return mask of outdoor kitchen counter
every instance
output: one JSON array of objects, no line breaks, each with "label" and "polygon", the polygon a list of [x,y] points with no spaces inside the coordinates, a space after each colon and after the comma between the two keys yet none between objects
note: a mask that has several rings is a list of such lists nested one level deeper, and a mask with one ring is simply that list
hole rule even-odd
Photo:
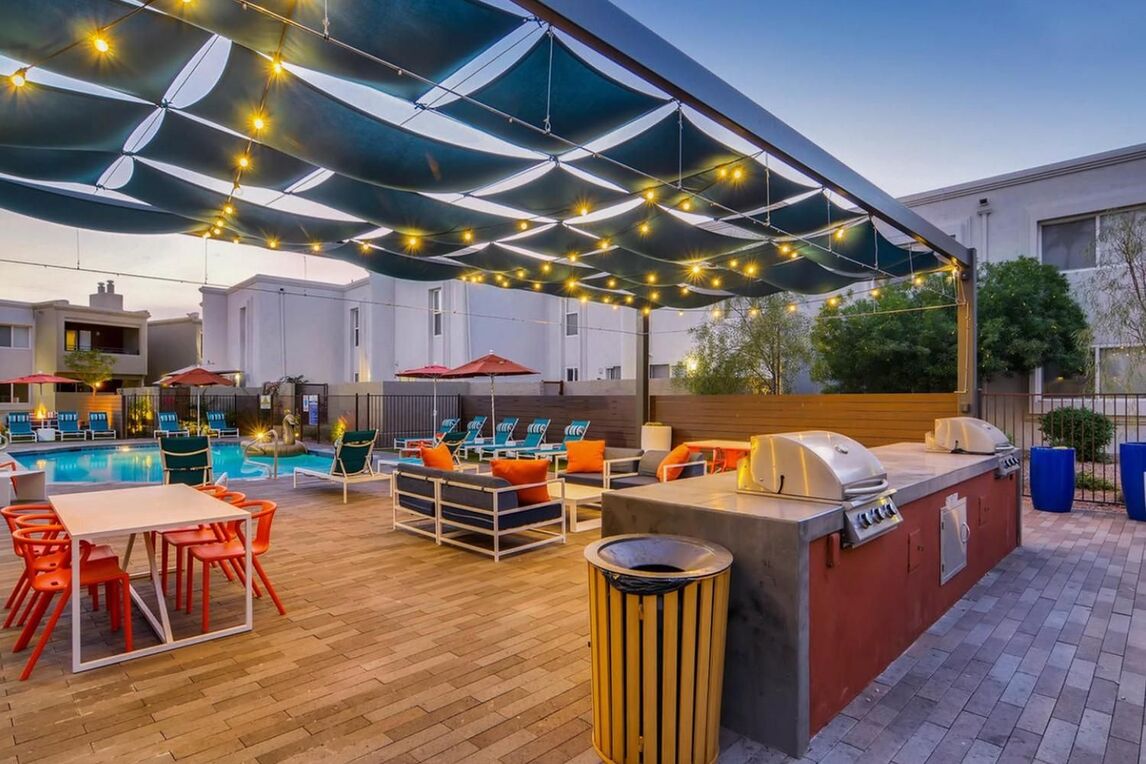
[{"label": "outdoor kitchen counter", "polygon": [[[996,479],[997,457],[927,452],[922,444],[904,443],[870,449],[885,468],[904,522],[894,530],[852,549],[842,546],[843,511],[838,504],[738,493],[734,472],[604,493],[602,536],[630,533],[677,534],[702,538],[726,546],[733,554],[722,715],[723,726],[796,756],[802,755],[811,736],[841,710],[1018,543],[1018,474]],[[941,517],[950,497],[966,501],[966,534],[966,566],[941,584],[941,521]]]}]

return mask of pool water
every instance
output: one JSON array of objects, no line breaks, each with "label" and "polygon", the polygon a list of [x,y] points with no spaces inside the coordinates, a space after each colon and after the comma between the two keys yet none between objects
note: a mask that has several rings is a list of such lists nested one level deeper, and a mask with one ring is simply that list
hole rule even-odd
[{"label": "pool water", "polygon": [[[90,483],[121,482],[162,483],[162,468],[158,445],[133,446],[81,448],[38,453],[24,453],[14,455],[26,468],[44,470],[49,483]],[[212,459],[214,476],[219,477],[225,472],[229,479],[269,478],[272,460],[268,457],[244,457],[241,445],[234,443],[217,443],[212,445]],[[332,461],[331,457],[315,454],[279,458],[279,475],[292,475],[295,466],[328,471]]]}]

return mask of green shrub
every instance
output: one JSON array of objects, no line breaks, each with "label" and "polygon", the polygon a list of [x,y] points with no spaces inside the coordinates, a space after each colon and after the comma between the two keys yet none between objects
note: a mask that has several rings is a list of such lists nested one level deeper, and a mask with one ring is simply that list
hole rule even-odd
[{"label": "green shrub", "polygon": [[1040,419],[1040,427],[1048,445],[1074,448],[1077,462],[1100,462],[1105,460],[1107,448],[1113,439],[1115,432],[1115,425],[1112,419],[1089,409],[1070,407],[1063,407],[1043,414]]},{"label": "green shrub", "polygon": [[1095,474],[1086,472],[1079,472],[1076,476],[1076,489],[1094,491],[1112,491],[1116,490],[1116,486],[1111,482]]}]

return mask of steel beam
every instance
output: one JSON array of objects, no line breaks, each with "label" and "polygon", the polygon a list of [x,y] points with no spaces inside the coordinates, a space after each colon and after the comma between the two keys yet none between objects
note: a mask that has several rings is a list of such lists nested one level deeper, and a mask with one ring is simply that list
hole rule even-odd
[{"label": "steel beam", "polygon": [[[844,164],[777,117],[606,0],[514,0],[520,6],[672,96],[822,184],[921,244],[970,268],[972,264],[968,250],[945,233]],[[704,12],[702,3],[696,12]]]},{"label": "steel beam", "polygon": [[974,265],[976,258],[976,249],[969,249],[971,266],[965,269],[961,269],[957,275],[956,292],[958,297],[957,314],[957,390],[960,412],[972,416],[979,416],[979,392],[977,326],[977,281]]},{"label": "steel beam", "polygon": [[649,339],[650,317],[642,311],[634,311],[635,315],[636,356],[635,383],[634,397],[635,401],[635,430],[637,441],[636,446],[640,446],[639,440],[642,426],[650,420],[651,411],[649,391]]}]

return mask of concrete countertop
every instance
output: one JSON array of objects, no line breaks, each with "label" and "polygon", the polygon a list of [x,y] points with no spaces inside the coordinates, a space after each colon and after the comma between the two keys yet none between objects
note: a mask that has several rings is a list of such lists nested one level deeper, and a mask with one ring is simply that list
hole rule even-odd
[{"label": "concrete countertop", "polygon": [[[766,521],[798,524],[801,538],[810,541],[843,529],[842,508],[836,503],[737,493],[735,473],[729,472],[702,477],[662,483],[605,493],[603,499],[607,512],[611,497],[651,501],[713,512],[756,516]],[[994,469],[997,463],[995,455],[950,454],[926,451],[922,443],[899,443],[871,449],[886,469],[890,486],[896,493],[894,498],[898,504],[904,505]]]}]

